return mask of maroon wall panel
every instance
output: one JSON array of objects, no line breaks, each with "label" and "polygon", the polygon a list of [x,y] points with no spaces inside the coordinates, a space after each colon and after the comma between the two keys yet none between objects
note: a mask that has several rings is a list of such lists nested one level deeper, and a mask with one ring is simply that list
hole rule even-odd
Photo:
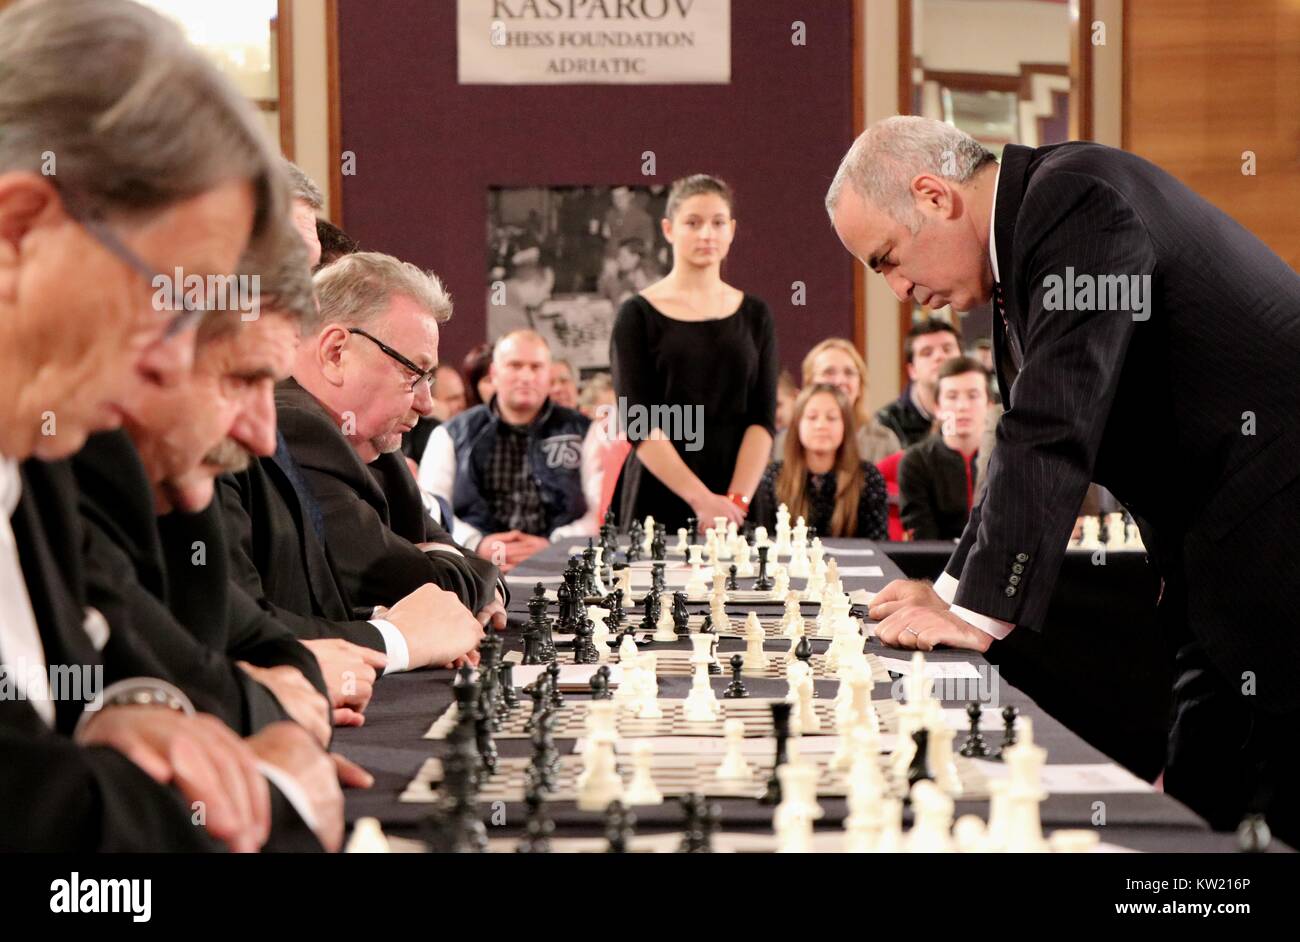
[{"label": "maroon wall panel", "polygon": [[[763,297],[775,312],[782,363],[794,370],[810,345],[828,335],[852,337],[853,295],[851,262],[829,226],[822,204],[825,189],[853,135],[851,0],[734,0],[732,7],[732,82],[713,86],[460,86],[456,79],[455,0],[339,0],[339,39],[342,148],[356,154],[356,175],[343,177],[344,227],[367,248],[391,253],[437,272],[448,284],[456,303],[455,317],[444,333],[442,359],[454,362],[484,337],[486,320],[486,192],[490,185],[653,184],[698,171],[717,173],[736,188],[739,228],[723,277],[740,288]],[[641,176],[641,154],[650,149],[657,155],[657,178]],[[791,23],[798,18],[806,24],[807,46],[791,45]],[[807,306],[791,306],[791,282],[807,283]]]}]

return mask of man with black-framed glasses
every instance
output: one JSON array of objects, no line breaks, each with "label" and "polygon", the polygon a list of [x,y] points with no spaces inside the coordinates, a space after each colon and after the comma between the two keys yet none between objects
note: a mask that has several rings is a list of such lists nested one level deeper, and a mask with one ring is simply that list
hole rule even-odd
[{"label": "man with black-framed glasses", "polygon": [[452,592],[483,622],[504,627],[505,586],[495,565],[456,545],[446,530],[425,511],[419,490],[400,450],[402,435],[433,410],[430,380],[437,365],[439,325],[451,315],[451,301],[436,276],[380,253],[353,253],[319,270],[314,278],[319,308],[315,322],[305,324],[291,380],[277,389],[277,415],[292,463],[308,488],[344,593],[354,607],[391,606],[429,581]]}]

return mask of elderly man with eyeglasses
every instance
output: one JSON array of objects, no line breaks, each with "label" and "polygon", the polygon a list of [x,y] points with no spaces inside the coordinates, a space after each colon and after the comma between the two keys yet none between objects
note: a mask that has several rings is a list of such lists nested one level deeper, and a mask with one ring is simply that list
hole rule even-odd
[{"label": "elderly man with eyeglasses", "polygon": [[277,413],[293,474],[300,475],[308,493],[305,508],[309,524],[319,528],[333,560],[345,596],[362,613],[391,606],[429,582],[453,593],[482,623],[504,628],[506,589],[495,566],[454,544],[446,530],[425,511],[420,492],[400,450],[403,433],[432,412],[431,380],[437,365],[439,325],[451,316],[451,301],[436,276],[380,253],[357,253],[343,257],[317,272],[314,279],[319,309],[316,319],[305,321],[292,377],[276,390]]}]

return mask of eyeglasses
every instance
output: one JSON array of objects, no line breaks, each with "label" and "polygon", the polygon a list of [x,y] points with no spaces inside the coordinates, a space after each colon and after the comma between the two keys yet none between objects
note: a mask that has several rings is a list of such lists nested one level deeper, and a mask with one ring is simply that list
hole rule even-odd
[{"label": "eyeglasses", "polygon": [[[87,202],[71,190],[60,188],[66,212],[104,248],[129,267],[143,277],[150,286],[156,290],[163,284],[172,283],[172,278],[156,271],[127,246],[121,239],[100,217],[98,213],[88,208]],[[164,339],[170,339],[195,327],[206,311],[202,304],[196,304],[188,300],[182,286],[173,283],[173,296],[169,310],[179,311],[168,324],[163,335]]]},{"label": "eyeglasses", "polygon": [[425,370],[409,359],[364,330],[360,328],[353,327],[348,329],[349,333],[363,336],[372,342],[384,353],[399,363],[409,371],[416,374],[410,385],[411,392],[415,392],[421,381],[432,389],[436,367]]}]

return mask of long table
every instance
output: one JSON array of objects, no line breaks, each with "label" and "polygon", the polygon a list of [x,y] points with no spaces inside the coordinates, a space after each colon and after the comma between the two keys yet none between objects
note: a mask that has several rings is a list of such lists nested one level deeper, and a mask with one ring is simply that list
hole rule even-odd
[{"label": "long table", "polygon": [[[389,834],[418,838],[430,805],[401,802],[398,797],[427,758],[442,754],[444,743],[422,738],[433,720],[451,703],[451,672],[445,670],[428,670],[382,678],[360,728],[340,728],[335,735],[336,749],[375,774],[373,788],[348,792],[346,810],[349,823],[363,816],[377,817]],[[1097,828],[1104,843],[1147,852],[1225,852],[1237,849],[1234,835],[1212,832],[1199,817],[1176,800],[1154,789],[1135,792],[1052,794],[1040,806],[1044,828]],[[1012,704],[1033,721],[1034,740],[1047,750],[1047,765],[1104,765],[1112,761],[1039,707],[1029,696],[997,674],[997,694],[1001,705]],[[519,630],[526,620],[526,602],[537,577],[554,577],[562,570],[572,545],[564,542],[537,555],[511,573],[510,627],[506,633],[507,649],[519,646]],[[879,566],[881,576],[843,576],[846,590],[878,590],[903,573],[880,546],[864,541],[828,540],[825,547],[832,557],[838,549],[872,550],[872,555],[837,556],[841,567]],[[721,830],[770,832],[772,809],[750,800],[721,800]],[[556,837],[600,834],[603,822],[600,815],[577,811],[573,803],[551,802],[547,807],[557,826]],[[682,814],[673,801],[661,806],[636,809],[639,832],[679,830]],[[522,834],[523,808],[515,805],[507,807],[503,824],[489,824],[489,838]],[[785,681],[746,678],[751,697],[777,697],[785,694]],[[822,798],[825,815],[818,828],[838,828],[846,812],[844,799]],[[941,650],[927,655],[931,661],[965,661],[988,670],[987,661],[972,652]],[[660,697],[684,697],[690,685],[689,677],[660,676]],[[528,741],[497,740],[502,756],[528,756]],[[957,801],[956,815],[971,813],[987,819],[988,801]],[[1001,722],[986,710],[985,735],[992,744],[1001,740]],[[889,650],[873,638],[868,651],[905,659],[907,653]],[[817,681],[818,697],[834,695],[835,682]],[[743,647],[744,641],[721,642],[720,655]],[[572,752],[573,741],[556,741],[561,752]],[[726,674],[713,680],[719,694],[728,680]],[[888,686],[877,684],[876,699],[888,696]],[[945,707],[965,707],[965,701],[944,702]],[[823,650],[827,641],[814,640],[815,651]],[[771,650],[789,645],[772,641]],[[689,648],[682,643],[659,648]]]}]

